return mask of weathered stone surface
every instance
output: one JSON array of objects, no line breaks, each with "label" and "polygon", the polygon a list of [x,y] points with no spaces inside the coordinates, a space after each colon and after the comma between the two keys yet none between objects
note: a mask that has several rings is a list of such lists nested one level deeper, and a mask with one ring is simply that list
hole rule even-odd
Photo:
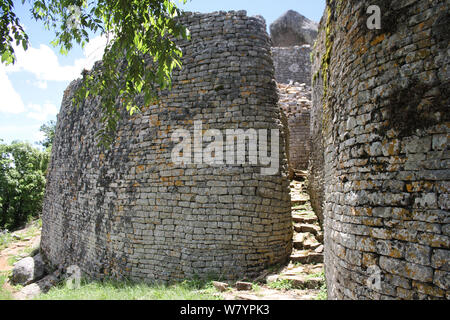
[{"label": "weathered stone surface", "polygon": [[46,293],[53,287],[58,283],[59,279],[55,275],[51,274],[34,283],[28,285],[21,289],[14,297],[20,300],[27,300],[32,299],[36,297],[41,294]]},{"label": "weathered stone surface", "polygon": [[[449,133],[449,77],[448,42],[442,35],[442,23],[448,15],[448,3],[444,1],[362,1],[328,1],[328,7],[322,20],[313,56],[313,106],[311,110],[311,152],[309,186],[311,202],[319,217],[323,217],[325,267],[330,299],[378,299],[384,297],[406,299],[444,299],[448,288],[448,258],[450,243],[448,233],[449,157],[447,140]],[[368,30],[366,10],[370,5],[381,5],[383,17],[382,30]],[[379,287],[374,285],[379,277],[382,281]]]},{"label": "weathered stone surface", "polygon": [[310,59],[311,51],[312,50],[310,45],[301,45],[303,46],[285,47],[276,47],[272,48],[272,52],[275,68],[275,80],[279,83],[288,84],[297,82],[301,84],[311,85],[311,63]]},{"label": "weathered stone surface", "polygon": [[[99,127],[98,120],[101,116],[98,99],[89,99],[77,110],[70,101],[74,91],[81,82],[75,81],[66,90],[58,120],[43,210],[43,225],[41,249],[50,263],[64,269],[77,264],[87,276],[94,278],[114,277],[135,280],[180,280],[197,276],[207,277],[213,274],[227,280],[257,276],[264,267],[286,261],[291,253],[292,226],[286,148],[278,103],[270,45],[264,22],[261,18],[248,17],[242,12],[219,12],[210,14],[187,14],[181,18],[191,32],[192,40],[176,42],[183,51],[183,69],[173,73],[173,90],[159,92],[159,105],[143,106],[142,113],[129,118],[124,109],[112,147],[109,151],[98,147],[95,135]],[[240,164],[233,165],[173,164],[171,158],[175,142],[170,138],[176,129],[186,129],[193,138],[194,121],[202,121],[202,130],[216,129],[225,135],[226,129],[280,129],[280,166],[277,174],[270,176],[261,175],[262,165]]]},{"label": "weathered stone surface", "polygon": [[318,33],[318,24],[312,21],[295,11],[289,10],[274,22],[270,27],[270,32],[274,48],[275,47],[285,47],[308,44],[313,45]]},{"label": "weathered stone surface", "polygon": [[43,277],[45,271],[44,268],[45,266],[40,254],[38,254],[33,257],[28,257],[21,260],[15,263],[12,273],[11,282],[14,284],[27,285]]},{"label": "weathered stone surface", "polygon": [[227,283],[220,282],[214,281],[212,283],[215,288],[220,292],[224,292],[228,290],[229,286]]},{"label": "weathered stone surface", "polygon": [[253,285],[251,284],[253,283],[243,282],[237,282],[236,285],[236,289],[239,291],[247,291],[252,290]]},{"label": "weathered stone surface", "polygon": [[306,170],[308,166],[310,147],[310,119],[311,97],[311,89],[307,85],[296,83],[292,85],[278,83],[279,104],[287,118],[287,123],[289,130],[289,137],[288,141],[289,149],[289,164],[290,168],[297,171],[300,170]]}]

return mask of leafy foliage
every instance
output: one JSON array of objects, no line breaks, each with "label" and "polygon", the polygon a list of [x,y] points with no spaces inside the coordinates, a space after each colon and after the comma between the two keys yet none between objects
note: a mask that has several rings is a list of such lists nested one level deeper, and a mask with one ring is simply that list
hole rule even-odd
[{"label": "leafy foliage", "polygon": [[38,217],[42,209],[42,204],[45,186],[45,172],[47,168],[48,160],[48,153],[40,151],[27,143],[14,142],[10,145],[0,143],[0,228],[16,229],[22,226],[31,218]]},{"label": "leafy foliage", "polygon": [[48,150],[50,151],[51,148],[53,144],[55,134],[56,126],[56,122],[52,120],[40,126],[40,132],[42,132],[45,136],[44,140],[39,142],[39,144],[40,144]]},{"label": "leafy foliage", "polygon": [[[115,131],[122,104],[132,114],[141,110],[135,101],[137,95],[142,94],[145,106],[156,99],[156,87],[171,88],[171,72],[177,67],[181,67],[181,49],[172,41],[177,38],[190,39],[189,31],[175,18],[183,12],[170,0],[33,0],[31,12],[35,19],[42,22],[47,29],[55,31],[55,38],[52,45],[59,46],[62,54],[67,53],[75,43],[84,46],[89,40],[90,34],[97,33],[107,37],[108,41],[101,64],[91,72],[83,72],[83,84],[78,88],[73,101],[78,107],[87,97],[102,96],[102,107],[104,116],[100,119],[104,125],[98,134],[102,144],[107,145],[112,141],[111,134]],[[16,42],[21,41],[25,49],[28,45],[28,39],[13,11],[13,2],[1,0],[3,13],[0,34],[2,45],[0,53],[7,63],[14,62],[14,51],[11,44],[13,40],[8,31],[13,31]]]},{"label": "leafy foliage", "polygon": [[14,4],[12,0],[0,0],[0,54],[2,63],[10,64],[15,62],[16,58],[15,59],[13,44],[17,45],[17,46],[21,44],[26,51],[29,43],[28,37],[20,23],[19,19],[14,12]]}]

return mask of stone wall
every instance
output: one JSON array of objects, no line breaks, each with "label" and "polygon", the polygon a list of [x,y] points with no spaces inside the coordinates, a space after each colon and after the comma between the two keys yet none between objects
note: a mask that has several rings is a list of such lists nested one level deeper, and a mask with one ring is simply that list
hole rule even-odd
[{"label": "stone wall", "polygon": [[272,48],[274,64],[275,64],[275,78],[277,82],[287,84],[296,82],[300,83],[304,83],[309,86],[311,82],[311,63],[310,59],[311,49],[311,45],[301,45],[303,46],[285,47],[276,47]]},{"label": "stone wall", "polygon": [[308,166],[310,150],[310,120],[311,96],[310,87],[303,84],[288,85],[278,83],[279,103],[288,120],[287,124],[289,128],[289,161],[290,167],[294,170],[307,170]]},{"label": "stone wall", "polygon": [[[147,281],[160,280],[164,281],[209,276],[231,279],[255,276],[264,268],[287,260],[291,251],[292,227],[286,149],[276,88],[269,38],[265,30],[265,22],[258,18],[249,17],[243,12],[219,12],[211,14],[188,14],[182,18],[192,34],[192,42],[180,41],[179,45],[184,50],[183,70],[175,72],[173,91],[160,92],[160,104],[143,108],[142,114],[120,121],[112,149],[105,150],[98,147],[95,136],[100,115],[98,98],[87,100],[78,110],[70,103],[73,92],[80,82],[75,80],[66,90],[58,120],[43,210],[42,252],[48,262],[57,267],[77,265],[89,276],[95,278],[113,277]],[[261,165],[238,165],[174,164],[171,160],[171,153],[174,146],[171,136],[176,129],[194,130],[194,121],[202,121],[202,129],[280,129],[280,169],[277,175],[261,175]]]},{"label": "stone wall", "polygon": [[[398,1],[364,0],[360,1],[327,1],[327,12],[322,20],[313,69],[314,85],[312,126],[313,138],[324,151],[323,155],[313,153],[313,175],[323,179],[322,189],[325,239],[325,267],[330,299],[450,299],[450,217],[449,213],[450,159],[448,139],[450,134],[449,109],[449,4],[448,0],[432,1]],[[369,30],[366,26],[368,5],[379,5],[383,13],[381,30]]]}]

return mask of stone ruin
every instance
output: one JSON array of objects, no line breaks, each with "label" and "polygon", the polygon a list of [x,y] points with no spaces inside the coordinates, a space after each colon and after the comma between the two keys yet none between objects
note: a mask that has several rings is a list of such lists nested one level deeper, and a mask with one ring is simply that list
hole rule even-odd
[{"label": "stone ruin", "polygon": [[[65,93],[57,123],[43,211],[42,252],[46,261],[53,266],[64,268],[77,264],[91,278],[115,277],[141,281],[164,281],[213,276],[228,279],[257,276],[261,271],[269,266],[287,261],[292,248],[292,223],[285,136],[278,101],[270,43],[264,20],[257,17],[247,17],[245,12],[218,12],[211,14],[186,14],[181,21],[190,29],[192,40],[178,42],[184,53],[182,70],[173,74],[173,90],[159,92],[159,104],[143,108],[142,114],[129,119],[124,112],[123,119],[119,124],[114,144],[109,151],[98,148],[95,134],[99,128],[100,99],[88,99],[78,110],[72,106],[71,97],[80,80],[72,83]],[[195,126],[199,121],[203,129],[229,130],[238,129],[280,129],[279,153],[280,163],[278,173],[274,175],[261,175],[262,165],[239,164],[233,165],[175,164],[170,160],[174,143],[170,138],[177,129],[196,130]],[[194,148],[195,158],[200,151]]]},{"label": "stone ruin", "polygon": [[288,155],[290,167],[294,175],[296,171],[307,170],[309,162],[310,148],[310,111],[312,103],[311,98],[311,88],[305,84],[299,84],[297,83],[293,85],[277,83],[280,107],[286,116],[289,135],[288,140],[289,151]]},{"label": "stone ruin", "polygon": [[[449,1],[397,1],[363,0],[359,1],[328,1],[327,9],[321,23],[313,61],[313,107],[311,117],[313,149],[311,156],[310,192],[316,212],[322,217],[325,241],[325,269],[329,299],[450,299],[450,197],[450,159],[448,139],[450,134],[449,109]],[[381,30],[366,28],[367,7],[377,4],[382,11]]]},{"label": "stone ruin", "polygon": [[[87,100],[80,110],[73,109],[70,99],[78,82],[73,82],[66,91],[58,121],[43,212],[42,254],[47,262],[60,267],[78,264],[86,274],[96,278],[111,276],[136,280],[178,280],[196,276],[219,275],[225,280],[257,275],[266,267],[286,260],[292,250],[292,222],[290,206],[287,154],[292,153],[292,143],[301,133],[283,128],[284,119],[308,110],[308,88],[294,83],[278,83],[279,103],[285,114],[279,110],[273,59],[277,59],[261,19],[237,12],[189,15],[182,17],[192,32],[193,41],[180,43],[184,53],[184,70],[175,73],[173,91],[160,93],[160,104],[145,108],[143,114],[120,122],[115,145],[108,151],[96,147],[95,133],[98,128],[99,99]],[[344,1],[329,0],[312,57],[313,101],[310,120],[309,192],[313,206],[323,225],[325,242],[325,269],[329,299],[450,299],[449,168],[449,70],[448,1]],[[202,120],[204,129],[279,128],[281,133],[279,173],[272,176],[260,176],[260,167],[242,165],[212,167],[198,164],[179,166],[170,163],[171,134],[177,127],[194,128],[194,120]],[[381,30],[369,30],[366,26],[368,5],[379,5],[383,13]]]},{"label": "stone ruin", "polygon": [[289,132],[289,161],[292,172],[307,170],[308,166],[310,149],[310,109],[312,104],[311,99],[311,48],[317,36],[318,25],[295,11],[289,10],[270,26],[271,38],[273,47],[272,53],[275,69],[275,79],[278,83],[279,99],[280,106],[285,113],[287,117]]}]

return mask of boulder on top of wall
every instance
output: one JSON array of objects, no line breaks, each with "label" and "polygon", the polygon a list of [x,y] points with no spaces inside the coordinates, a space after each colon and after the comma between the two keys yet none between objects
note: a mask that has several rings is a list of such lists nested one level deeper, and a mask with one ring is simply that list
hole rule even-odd
[{"label": "boulder on top of wall", "polygon": [[306,44],[313,45],[318,34],[318,24],[312,21],[295,11],[289,10],[274,22],[270,27],[270,32],[274,48],[275,47],[287,47]]}]

